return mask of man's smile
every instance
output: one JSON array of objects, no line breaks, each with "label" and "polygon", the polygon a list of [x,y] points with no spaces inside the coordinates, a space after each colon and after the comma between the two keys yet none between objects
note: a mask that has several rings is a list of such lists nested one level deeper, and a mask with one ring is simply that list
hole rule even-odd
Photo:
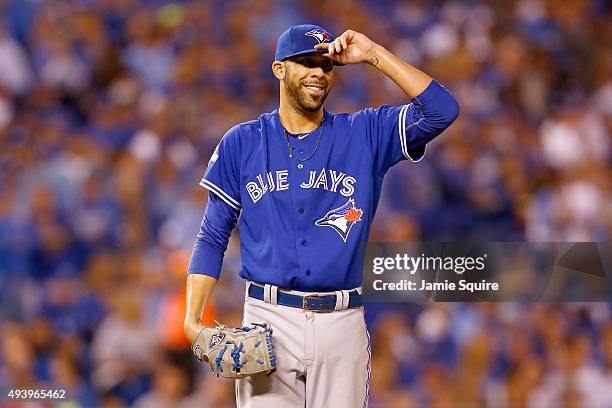
[{"label": "man's smile", "polygon": [[327,88],[327,86],[322,84],[316,83],[306,83],[302,85],[308,90],[310,94],[318,96],[320,96],[324,95],[325,91]]}]

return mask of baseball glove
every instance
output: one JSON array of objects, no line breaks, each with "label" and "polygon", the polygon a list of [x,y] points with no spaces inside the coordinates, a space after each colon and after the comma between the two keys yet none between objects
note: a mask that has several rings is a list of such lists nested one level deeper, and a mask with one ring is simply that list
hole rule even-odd
[{"label": "baseball glove", "polygon": [[213,373],[228,378],[242,378],[259,373],[265,372],[269,374],[275,370],[276,358],[272,341],[272,330],[269,322],[259,323],[253,323],[249,326],[238,328],[232,328],[222,325],[217,322],[217,326],[206,327],[200,331],[192,346],[192,350],[197,359],[209,363]]}]

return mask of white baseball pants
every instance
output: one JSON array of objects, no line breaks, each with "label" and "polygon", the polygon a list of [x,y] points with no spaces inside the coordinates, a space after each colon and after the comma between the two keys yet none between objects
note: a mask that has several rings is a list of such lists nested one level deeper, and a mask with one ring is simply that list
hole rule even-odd
[{"label": "white baseball pants", "polygon": [[[273,339],[277,360],[277,370],[270,375],[260,374],[236,381],[236,399],[238,408],[294,408],[298,407],[313,408],[359,408],[367,406],[368,390],[371,369],[369,335],[366,329],[363,307],[329,312],[315,312],[269,303],[246,296],[245,301],[243,324],[247,325],[253,322],[269,321],[273,329]],[[292,290],[290,293],[303,295],[312,294]]]}]

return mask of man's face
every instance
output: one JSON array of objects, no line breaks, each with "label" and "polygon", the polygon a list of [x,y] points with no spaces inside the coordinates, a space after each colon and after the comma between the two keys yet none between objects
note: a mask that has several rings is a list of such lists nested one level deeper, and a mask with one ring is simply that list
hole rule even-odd
[{"label": "man's face", "polygon": [[332,61],[325,57],[315,54],[308,54],[291,58],[285,61],[285,73],[283,81],[290,97],[301,110],[307,112],[314,112],[320,109],[333,85],[333,80],[334,66]]}]

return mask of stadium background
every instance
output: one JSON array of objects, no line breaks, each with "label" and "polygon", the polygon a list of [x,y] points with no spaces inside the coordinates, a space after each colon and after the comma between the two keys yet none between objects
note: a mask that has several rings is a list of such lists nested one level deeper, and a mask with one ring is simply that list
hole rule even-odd
[{"label": "stadium background", "polygon": [[[398,165],[388,174],[372,235],[373,241],[451,240],[608,241],[612,230],[610,144],[612,96],[612,30],[607,0],[428,1],[272,1],[0,0],[0,391],[11,389],[66,388],[75,406],[200,407],[233,407],[233,383],[212,378],[204,365],[195,366],[182,333],[185,270],[208,193],[197,185],[216,142],[229,127],[277,107],[277,86],[270,69],[276,38],[288,25],[315,21],[337,34],[348,28],[361,31],[443,82],[458,98],[463,109],[458,121],[430,146],[422,163]],[[608,303],[554,304],[465,304],[373,305],[367,310],[374,354],[370,407],[612,407],[612,309]],[[326,108],[336,112],[405,101],[397,88],[369,67],[353,66],[337,68],[337,83]],[[234,236],[226,256],[222,278],[206,317],[234,325],[240,323],[243,283],[237,278],[238,241]]]}]

